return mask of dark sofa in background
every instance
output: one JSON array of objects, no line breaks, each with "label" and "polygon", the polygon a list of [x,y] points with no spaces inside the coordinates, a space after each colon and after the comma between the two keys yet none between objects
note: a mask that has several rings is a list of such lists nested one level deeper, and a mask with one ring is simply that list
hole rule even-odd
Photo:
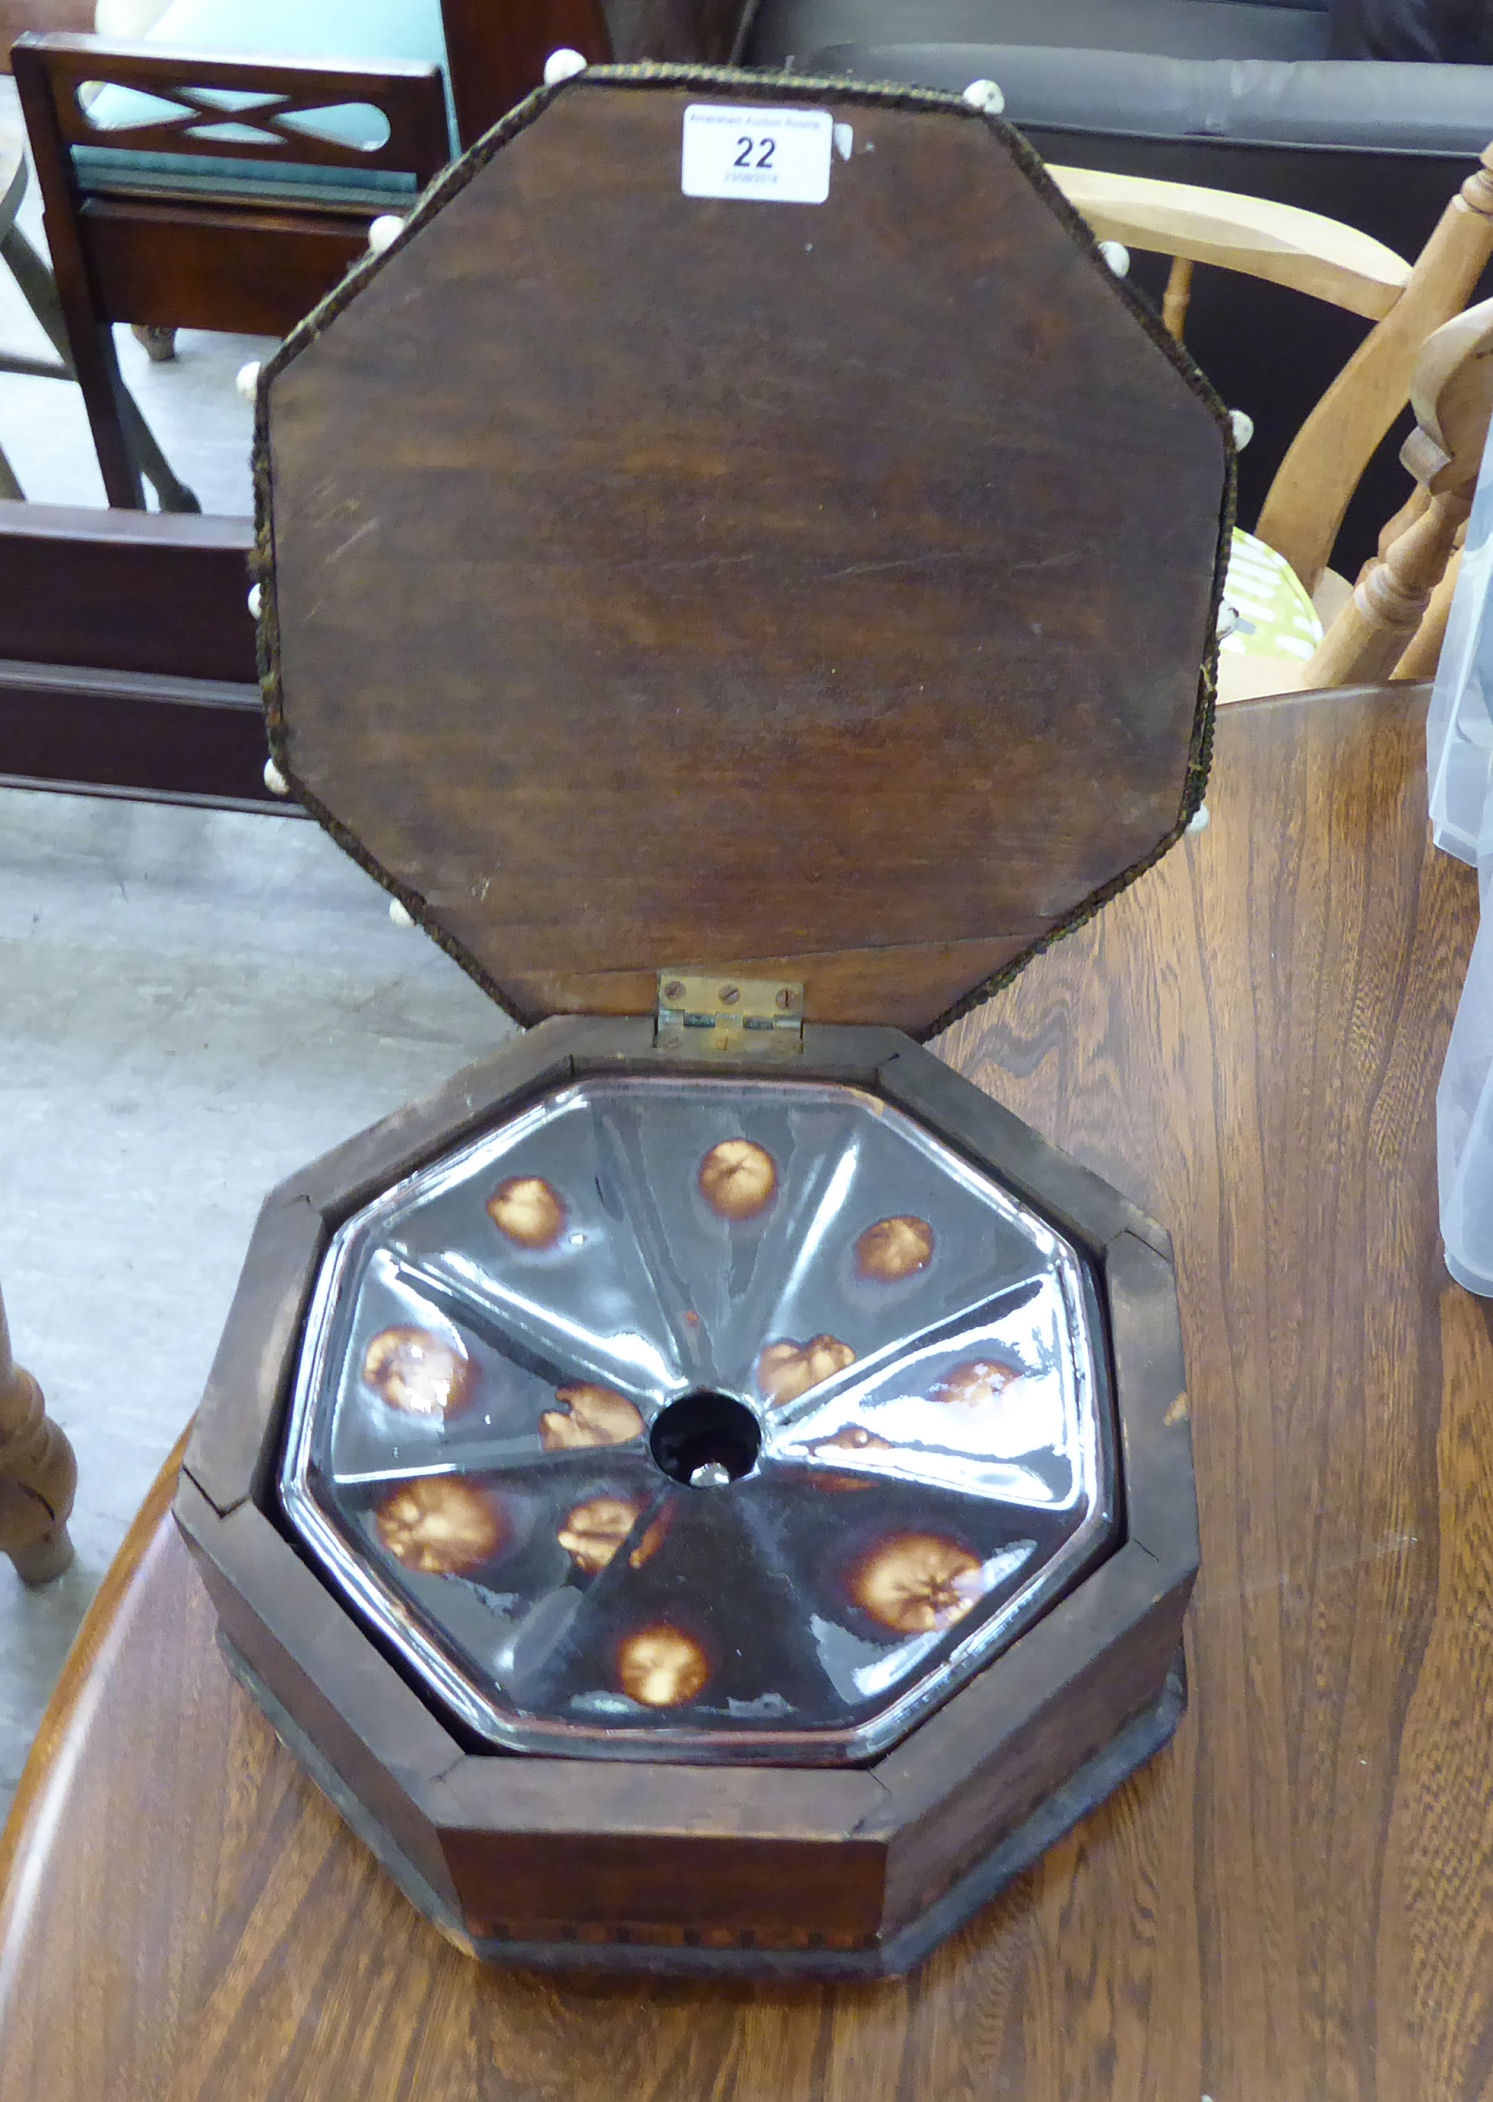
[{"label": "dark sofa in background", "polygon": [[[1325,5],[1259,0],[761,0],[747,62],[960,90],[974,78],[994,78],[1005,92],[1007,116],[1047,160],[1247,192],[1342,218],[1412,259],[1482,149],[1493,139],[1493,67],[1329,58],[1331,27]],[[1240,462],[1240,521],[1249,524],[1295,429],[1365,332],[1366,324],[1285,289],[1199,269],[1187,329],[1188,345],[1227,403],[1253,416],[1257,435]],[[1336,562],[1351,573],[1372,549],[1379,528],[1408,492],[1395,434],[1387,441],[1348,512]],[[1165,265],[1137,257],[1134,279],[1159,300]]]}]

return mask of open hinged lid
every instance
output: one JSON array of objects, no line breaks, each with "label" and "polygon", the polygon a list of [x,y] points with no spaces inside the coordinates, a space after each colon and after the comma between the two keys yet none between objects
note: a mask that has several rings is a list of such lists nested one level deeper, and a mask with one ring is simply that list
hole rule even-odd
[{"label": "open hinged lid", "polygon": [[389,251],[359,267],[265,368],[257,433],[266,680],[275,757],[313,812],[515,1014],[650,1012],[661,968],[800,980],[808,1020],[891,1022],[924,1034],[1152,860],[1196,807],[1207,760],[1211,656],[1229,478],[1226,428],[1203,382],[1120,284],[1017,137],[949,96],[785,77],[647,68],[592,70],[530,99],[434,187]]}]

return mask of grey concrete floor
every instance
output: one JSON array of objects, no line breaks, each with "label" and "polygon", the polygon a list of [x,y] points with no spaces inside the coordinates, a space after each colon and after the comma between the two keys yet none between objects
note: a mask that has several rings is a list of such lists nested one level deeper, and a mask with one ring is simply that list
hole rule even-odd
[{"label": "grey concrete floor", "polygon": [[[248,456],[253,410],[237,394],[234,377],[244,363],[267,354],[267,339],[188,331],[180,333],[176,360],[153,366],[127,328],[114,331],[122,370],[175,472],[196,492],[205,513],[246,516],[254,509]],[[69,383],[0,373],[0,442],[28,500],[102,508],[104,493],[78,388]],[[19,355],[51,357],[50,347],[6,269],[0,265],[0,346]],[[17,219],[32,246],[44,254],[40,199],[33,178]],[[13,79],[0,74],[0,126],[20,123]]]},{"label": "grey concrete floor", "polygon": [[[28,1592],[0,1558],[0,1815],[7,1806],[44,1706],[85,1608],[153,1477],[196,1403],[260,1195],[280,1176],[499,1042],[508,1025],[423,937],[390,926],[382,894],[308,822],[0,790],[0,1274],[17,1355],[40,1379],[52,1413],[73,1438],[80,1464],[75,1567],[49,1588]],[[116,331],[123,371],[172,464],[210,512],[245,516],[253,509],[248,457],[251,412],[233,385],[239,366],[267,349],[260,339],[183,332],[176,361],[153,367],[127,330]],[[105,499],[78,390],[68,383],[0,374],[0,442],[31,501],[100,507]],[[8,271],[0,267],[0,345],[20,354],[50,354]],[[18,219],[33,246],[46,252],[34,180]],[[17,120],[14,82],[0,75],[0,124]]]},{"label": "grey concrete floor", "polygon": [[29,1592],[0,1557],[0,1814],[8,1803],[46,1699],[89,1598],[200,1393],[260,1197],[277,1179],[497,1045],[512,1027],[426,937],[390,924],[384,894],[309,821],[0,789],[0,1275],[17,1356],[41,1381],[51,1412],[74,1441],[80,1465],[75,1568],[48,1589]]},{"label": "grey concrete floor", "polygon": [[[45,1704],[85,1608],[151,1481],[197,1403],[260,1197],[278,1178],[496,1045],[510,1026],[431,943],[389,923],[384,895],[309,822],[0,789],[0,1275],[17,1358],[34,1372],[80,1460],[75,1566],[51,1587],[29,1592],[0,1557],[0,1816],[6,1810]],[[123,372],[173,466],[212,514],[249,515],[251,411],[233,384],[240,365],[268,350],[264,339],[182,332],[175,362],[152,366],[127,330],[115,331]],[[76,387],[0,373],[0,441],[30,501],[101,508],[105,497]],[[32,356],[50,352],[8,272],[0,266],[0,346]],[[18,224],[44,254],[39,197],[33,179]],[[18,117],[13,81],[0,74],[0,124]]]}]

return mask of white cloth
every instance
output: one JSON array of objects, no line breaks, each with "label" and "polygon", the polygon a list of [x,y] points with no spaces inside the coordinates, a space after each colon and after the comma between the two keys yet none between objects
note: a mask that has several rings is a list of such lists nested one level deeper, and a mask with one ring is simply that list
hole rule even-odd
[{"label": "white cloth", "polygon": [[1437,1131],[1441,1221],[1448,1268],[1459,1283],[1480,1294],[1493,1297],[1493,915],[1487,910],[1493,885],[1493,579],[1493,447],[1485,455],[1428,718],[1427,741],[1431,820],[1435,844],[1478,868],[1483,911],[1438,1090]]}]

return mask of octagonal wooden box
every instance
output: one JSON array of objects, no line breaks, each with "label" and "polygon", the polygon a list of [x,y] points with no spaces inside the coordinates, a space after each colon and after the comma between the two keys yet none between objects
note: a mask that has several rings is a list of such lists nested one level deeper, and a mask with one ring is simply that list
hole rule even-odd
[{"label": "octagonal wooden box", "polygon": [[[433,188],[401,235],[288,340],[261,378],[257,441],[265,685],[275,759],[312,811],[529,1030],[514,1044],[290,1180],[266,1200],[188,1453],[176,1510],[216,1602],[229,1655],[290,1745],[423,1911],[476,1953],[510,1962],[873,1974],[913,1963],[1167,1739],[1181,1710],[1180,1626],[1198,1557],[1183,1360],[1166,1234],[917,1044],[1165,850],[1202,796],[1229,461],[1222,417],[1184,358],[1140,312],[1016,138],[948,96],[782,77],[598,68],[534,97]],[[769,1162],[749,1205],[715,1204],[697,1121],[723,1103],[717,1139]],[[487,1203],[425,1255],[391,1225],[486,1173]],[[528,1153],[580,1103],[599,1153],[547,1184]],[[476,1525],[476,1545],[409,1548],[421,1498]],[[1044,1282],[996,1290],[1007,1227],[1041,1250]],[[608,1262],[661,1312],[658,1349],[600,1275]],[[341,1310],[375,1288],[426,1310],[415,1326]],[[552,1208],[539,1234],[505,1224],[502,1192],[522,1187]],[[856,1182],[888,1133],[913,1181]],[[836,1333],[785,1328],[819,1278]],[[1025,1307],[1027,1342],[1000,1359],[1000,1324]],[[648,1112],[629,1154],[615,1104]],[[1044,1344],[1032,1307],[1067,1307]],[[398,1391],[374,1374],[402,1350]]]}]

